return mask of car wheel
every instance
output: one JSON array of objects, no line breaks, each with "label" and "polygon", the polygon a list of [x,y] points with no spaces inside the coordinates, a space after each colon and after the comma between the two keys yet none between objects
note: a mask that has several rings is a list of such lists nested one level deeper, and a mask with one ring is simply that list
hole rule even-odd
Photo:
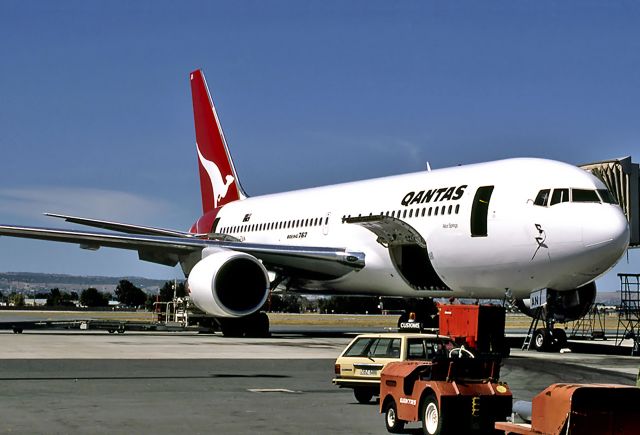
[{"label": "car wheel", "polygon": [[443,423],[437,399],[434,395],[430,394],[425,397],[422,408],[422,425],[424,434],[433,435],[439,435],[443,433],[442,430]]},{"label": "car wheel", "polygon": [[364,403],[362,404],[370,403],[371,399],[372,399],[373,395],[372,391],[368,388],[364,388],[358,387],[359,388],[354,388],[354,395],[356,399],[359,403]]},{"label": "car wheel", "polygon": [[388,432],[393,433],[400,433],[404,428],[405,423],[403,420],[399,420],[397,414],[397,409],[394,401],[392,399],[386,407],[385,416],[385,421],[386,427]]}]

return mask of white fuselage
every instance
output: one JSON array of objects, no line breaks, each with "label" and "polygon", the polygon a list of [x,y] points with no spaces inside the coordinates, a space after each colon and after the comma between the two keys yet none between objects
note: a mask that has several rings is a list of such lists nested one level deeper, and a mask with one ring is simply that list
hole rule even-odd
[{"label": "white fuselage", "polygon": [[[497,161],[255,197],[229,203],[220,209],[216,230],[244,241],[265,244],[340,247],[365,253],[367,266],[336,280],[307,282],[303,290],[414,297],[446,297],[501,298],[507,289],[517,298],[527,297],[531,291],[544,288],[569,291],[592,281],[613,267],[627,248],[629,236],[628,224],[619,206],[602,201],[577,200],[541,205],[533,204],[540,191],[546,189],[592,191],[607,189],[603,183],[589,173],[568,164],[540,159],[511,159]],[[379,243],[374,233],[356,223],[346,223],[345,218],[372,215],[393,216],[408,224],[423,237],[427,245],[428,257],[436,273],[449,289],[437,290],[415,288],[399,273],[386,247]],[[479,188],[493,186],[488,203],[475,197]],[[472,236],[472,219],[479,225]],[[479,206],[473,216],[474,202]]]}]

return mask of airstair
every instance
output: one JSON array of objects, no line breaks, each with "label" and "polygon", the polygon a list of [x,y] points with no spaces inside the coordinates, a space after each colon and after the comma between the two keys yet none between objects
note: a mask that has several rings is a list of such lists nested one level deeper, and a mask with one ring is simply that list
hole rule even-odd
[{"label": "airstair", "polygon": [[543,314],[543,310],[541,307],[536,309],[536,313],[532,319],[529,328],[522,345],[521,350],[530,350],[532,339],[533,341],[533,336],[538,328],[538,323],[542,320]]},{"label": "airstair", "polygon": [[616,334],[616,345],[620,345],[624,339],[633,339],[633,344],[632,355],[640,355],[640,337],[638,337],[640,325],[640,274],[618,274],[621,284],[620,290],[621,300],[619,311],[619,319]]}]

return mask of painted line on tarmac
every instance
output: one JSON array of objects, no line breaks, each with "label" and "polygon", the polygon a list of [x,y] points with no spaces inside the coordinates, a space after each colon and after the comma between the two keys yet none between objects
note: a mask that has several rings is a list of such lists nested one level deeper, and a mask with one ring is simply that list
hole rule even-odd
[{"label": "painted line on tarmac", "polygon": [[297,394],[302,394],[302,391],[297,391],[281,388],[260,388],[256,389],[248,389],[249,392],[260,393],[278,393]]}]

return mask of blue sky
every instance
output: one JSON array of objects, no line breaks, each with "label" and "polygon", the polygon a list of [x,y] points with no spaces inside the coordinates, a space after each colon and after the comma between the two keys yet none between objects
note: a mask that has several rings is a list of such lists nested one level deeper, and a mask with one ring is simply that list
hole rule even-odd
[{"label": "blue sky", "polygon": [[[1,223],[52,226],[60,224],[40,214],[47,210],[186,230],[200,213],[200,208],[188,72],[204,68],[244,188],[253,195],[420,170],[428,160],[434,168],[518,156],[537,156],[577,164],[628,155],[640,161],[640,4],[632,1],[319,1],[55,1],[1,1],[0,5],[0,219]],[[71,245],[2,238],[0,242],[0,270],[110,275],[138,275],[162,278],[181,277],[179,270],[137,261],[137,254],[107,249],[89,253]],[[634,250],[614,271],[640,272],[640,255]],[[598,282],[601,289],[619,288],[615,272]]]}]

